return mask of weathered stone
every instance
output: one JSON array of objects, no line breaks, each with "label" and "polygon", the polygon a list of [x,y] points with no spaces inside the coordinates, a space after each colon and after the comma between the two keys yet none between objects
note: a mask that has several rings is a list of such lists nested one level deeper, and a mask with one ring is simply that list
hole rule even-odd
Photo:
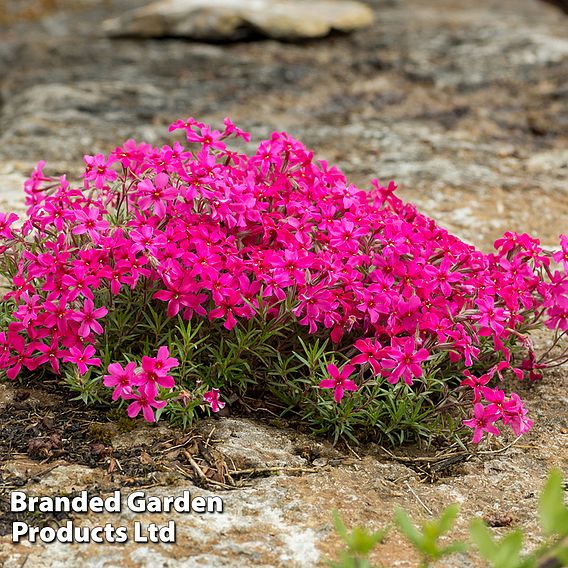
[{"label": "weathered stone", "polygon": [[543,0],[545,1],[556,6],[557,6],[566,13],[568,14],[568,0]]},{"label": "weathered stone", "polygon": [[[306,465],[306,459],[302,458],[297,450],[301,443],[299,442],[293,443],[289,432],[283,432],[275,428],[269,428],[249,420],[227,418],[219,421],[215,426],[214,435],[222,440],[217,448],[221,453],[237,467],[243,468],[292,467],[300,467]],[[200,428],[210,429],[210,424]],[[305,442],[306,437],[300,438]]]},{"label": "weathered stone", "polygon": [[292,40],[327,36],[332,31],[349,32],[372,25],[374,13],[364,4],[350,0],[162,0],[139,9],[128,12],[119,17],[105,22],[104,29],[111,36],[165,37],[185,37],[205,41],[234,40],[250,35],[261,35],[274,38]]},{"label": "weathered stone", "polygon": [[[171,142],[166,126],[175,119],[192,115],[218,126],[226,114],[260,141],[274,130],[285,130],[306,143],[318,157],[339,165],[353,182],[367,188],[371,177],[397,180],[400,195],[456,233],[486,250],[506,230],[530,231],[546,245],[558,245],[557,234],[565,231],[568,214],[568,55],[565,18],[557,8],[532,0],[478,0],[474,3],[451,0],[366,0],[380,15],[373,26],[358,33],[300,45],[270,41],[215,46],[174,40],[109,39],[95,36],[102,19],[140,6],[139,0],[80,0],[60,0],[46,18],[0,31],[0,210],[24,210],[22,182],[39,159],[49,160],[45,172],[54,177],[68,171],[78,184],[83,153],[108,152],[130,136],[157,145]],[[126,567],[272,567],[317,566],[336,555],[339,543],[331,524],[331,509],[337,508],[347,524],[378,528],[390,522],[394,506],[404,506],[415,520],[430,518],[416,496],[436,515],[451,502],[463,503],[455,538],[464,538],[469,517],[492,513],[515,514],[515,525],[527,531],[529,549],[538,544],[537,496],[549,466],[568,467],[566,447],[566,397],[558,396],[568,388],[566,369],[549,373],[541,383],[514,387],[526,401],[536,426],[519,447],[492,455],[485,454],[445,471],[438,483],[421,483],[418,472],[386,459],[381,449],[354,448],[364,458],[359,461],[348,451],[338,460],[327,443],[309,464],[301,448],[321,441],[254,421],[233,418],[205,421],[200,427],[203,438],[211,434],[213,456],[224,455],[228,467],[286,468],[316,469],[315,473],[246,479],[245,486],[225,493],[226,513],[219,516],[176,515],[179,542],[173,546],[134,545],[12,545],[8,534],[0,538],[0,565],[9,568]],[[32,495],[108,487],[115,483],[106,463],[95,469],[53,461],[47,463],[19,454],[1,457],[0,476],[5,484],[24,488]],[[390,566],[416,566],[404,539],[393,530],[373,561]],[[162,428],[146,426],[111,438],[114,448],[125,452],[138,442],[150,448],[152,441],[178,437]],[[148,482],[150,495],[175,495],[184,489],[209,494],[167,471]],[[78,515],[78,524],[133,523],[133,516]],[[12,384],[0,389],[0,410],[13,402]],[[451,556],[446,567],[472,566]],[[140,521],[166,521],[165,515],[140,517]],[[33,407],[47,404],[44,391],[41,402],[32,392]]]}]

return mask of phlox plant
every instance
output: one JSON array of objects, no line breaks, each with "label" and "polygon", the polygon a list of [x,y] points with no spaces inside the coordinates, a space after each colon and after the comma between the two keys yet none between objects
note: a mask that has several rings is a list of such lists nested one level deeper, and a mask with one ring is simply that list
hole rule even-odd
[{"label": "phlox plant", "polygon": [[[445,430],[473,432],[473,443],[487,434],[498,435],[503,424],[520,436],[533,425],[518,394],[504,391],[504,375],[538,380],[545,365],[559,365],[568,359],[565,340],[568,333],[568,238],[562,235],[558,252],[547,252],[528,234],[505,233],[488,255],[457,238],[396,196],[393,181],[383,188],[375,179],[369,192],[358,189],[334,166],[318,160],[300,142],[278,131],[249,154],[228,149],[227,140],[234,138],[242,148],[251,138],[226,118],[220,131],[191,118],[175,122],[169,129],[185,135],[185,142],[157,147],[129,140],[108,155],[86,156],[81,183],[47,177],[42,161],[25,184],[27,216],[19,221],[15,214],[0,215],[0,271],[9,290],[3,295],[0,340],[0,366],[8,379],[53,374],[86,402],[108,400],[151,422],[163,415],[185,425],[208,411],[217,412],[229,402],[248,408],[261,405],[272,413],[298,417],[316,431],[355,439],[372,436],[395,443]],[[554,346],[543,356],[536,355],[529,332],[542,324],[555,331]]]}]

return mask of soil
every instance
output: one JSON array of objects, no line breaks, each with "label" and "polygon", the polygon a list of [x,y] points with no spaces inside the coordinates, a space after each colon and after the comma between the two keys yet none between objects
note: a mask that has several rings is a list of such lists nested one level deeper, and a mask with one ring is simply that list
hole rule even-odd
[{"label": "soil", "polygon": [[[38,160],[47,159],[49,173],[79,175],[83,153],[107,152],[129,136],[156,144],[168,142],[167,124],[189,114],[216,124],[227,114],[258,141],[274,130],[286,130],[314,149],[318,157],[338,164],[353,182],[369,188],[369,178],[396,179],[402,196],[457,234],[487,251],[505,230],[527,231],[552,248],[568,223],[568,17],[551,4],[530,0],[404,0],[368,0],[376,15],[374,27],[355,33],[295,44],[267,40],[215,45],[174,40],[108,39],[101,34],[101,21],[139,3],[132,0],[65,0],[5,2],[0,23],[0,208],[23,211],[22,182]],[[541,541],[537,520],[537,499],[549,469],[555,466],[568,473],[568,368],[546,372],[542,382],[511,385],[526,402],[536,427],[518,442],[507,431],[502,438],[468,450],[404,447],[391,454],[373,442],[358,448],[339,447],[289,428],[278,428],[258,418],[226,417],[204,420],[191,432],[121,421],[99,408],[87,409],[51,384],[0,385],[0,564],[9,568],[84,566],[322,566],[341,546],[331,525],[331,509],[337,508],[347,525],[364,524],[376,528],[390,522],[395,506],[404,506],[415,520],[431,518],[451,502],[460,502],[461,512],[455,534],[463,536],[471,516],[484,516],[498,536],[513,527],[526,529],[528,549]],[[175,546],[117,547],[11,544],[7,494],[16,487],[34,494],[72,494],[83,489],[102,494],[131,487],[163,495],[187,488],[224,495],[226,511],[221,520],[176,517],[180,534]],[[388,566],[414,566],[418,563],[397,531],[391,532],[374,559]],[[478,566],[472,558],[462,555],[445,566]],[[35,523],[60,523],[65,519],[46,515]],[[546,333],[536,338],[541,351],[551,340]],[[86,522],[105,522],[104,518],[80,518]]]},{"label": "soil", "polygon": [[[13,521],[25,521],[37,526],[59,526],[70,518],[80,522],[80,515],[49,513],[10,513],[9,491],[24,489],[30,494],[78,495],[80,489],[88,489],[91,495],[107,495],[118,488],[122,491],[162,488],[169,494],[176,487],[201,487],[222,495],[261,489],[261,481],[275,482],[279,491],[286,491],[303,509],[285,507],[281,495],[277,501],[288,524],[319,533],[326,527],[318,546],[320,554],[333,556],[339,543],[329,528],[329,511],[336,507],[348,525],[363,524],[377,528],[388,523],[395,506],[404,506],[415,519],[424,519],[438,513],[451,502],[461,503],[462,514],[455,535],[463,537],[467,518],[482,515],[498,535],[513,526],[527,529],[530,547],[539,542],[536,515],[538,495],[547,472],[555,465],[567,470],[568,418],[566,412],[567,398],[558,395],[568,387],[566,372],[549,372],[542,383],[521,383],[516,390],[526,401],[537,426],[517,442],[511,435],[480,448],[423,448],[408,446],[392,451],[372,443],[354,448],[341,444],[334,448],[329,442],[287,429],[278,429],[257,418],[254,427],[261,430],[260,449],[265,453],[280,447],[278,435],[290,445],[288,457],[276,464],[255,461],[256,436],[245,418],[219,418],[202,421],[198,427],[185,432],[165,426],[155,427],[119,418],[104,408],[86,408],[82,403],[69,401],[55,383],[18,387],[1,384],[2,420],[0,431],[0,538],[7,559],[13,558],[13,545],[7,545]],[[378,555],[385,565],[412,566],[414,561],[399,534],[392,533]],[[234,427],[224,432],[222,424],[241,421],[245,436],[236,452],[224,446],[235,434]],[[459,558],[460,566],[477,566],[470,558]],[[273,559],[266,565],[280,565]],[[54,483],[53,472],[59,472]]]}]

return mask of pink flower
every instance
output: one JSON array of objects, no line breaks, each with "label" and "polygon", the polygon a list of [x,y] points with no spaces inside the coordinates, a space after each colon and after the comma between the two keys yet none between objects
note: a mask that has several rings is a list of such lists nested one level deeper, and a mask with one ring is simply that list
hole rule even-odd
[{"label": "pink flower", "polygon": [[330,242],[331,245],[352,252],[356,252],[359,248],[359,238],[368,233],[368,229],[364,227],[356,227],[353,222],[346,220],[339,220],[332,224],[329,232],[331,237]]},{"label": "pink flower", "polygon": [[148,422],[155,422],[155,418],[154,409],[160,409],[167,405],[166,401],[159,401],[155,399],[155,393],[149,391],[147,386],[139,386],[138,393],[133,392],[127,397],[135,400],[127,407],[127,413],[130,418],[135,418],[142,409],[144,419]]},{"label": "pink flower", "polygon": [[481,390],[486,401],[491,403],[486,407],[485,411],[487,415],[494,415],[501,420],[505,414],[505,392],[497,388],[481,387]]},{"label": "pink flower", "polygon": [[[78,269],[80,270],[75,270],[73,274],[65,274],[58,282],[54,281],[53,291],[58,292],[61,294],[66,293],[69,302],[75,301],[81,294],[93,302],[94,296],[93,290],[99,287],[100,281],[97,277],[89,275],[88,276],[84,270]],[[48,290],[52,287],[44,286],[44,290]],[[57,288],[54,286],[57,284]]]},{"label": "pink flower", "polygon": [[481,440],[484,431],[492,434],[496,436],[500,435],[499,430],[493,425],[498,416],[491,412],[487,412],[487,409],[480,403],[476,403],[474,407],[474,418],[468,420],[464,420],[463,424],[475,430],[474,431],[472,442],[477,444]]},{"label": "pink flower", "polygon": [[81,375],[85,374],[88,370],[88,366],[100,366],[101,362],[100,358],[92,357],[96,352],[95,348],[91,345],[86,345],[82,351],[79,347],[71,347],[68,354],[62,359],[67,362],[75,363],[77,366]]},{"label": "pink flower", "polygon": [[129,139],[121,147],[117,147],[109,156],[109,160],[114,161],[118,161],[125,167],[130,167],[143,160],[145,155],[152,147],[148,144],[142,143],[138,145],[135,140]]},{"label": "pink flower", "polygon": [[142,196],[138,201],[138,204],[143,211],[153,206],[154,214],[161,218],[166,215],[167,207],[167,202],[172,201],[176,196],[176,192],[169,182],[169,177],[164,173],[158,173],[153,181],[146,179],[138,184],[138,190]]},{"label": "pink flower", "polygon": [[445,296],[451,296],[453,288],[455,288],[454,284],[461,281],[463,277],[458,271],[451,271],[453,265],[455,266],[454,262],[449,258],[444,258],[439,266],[432,266],[430,265],[425,267],[424,271],[440,288],[440,289]]},{"label": "pink flower", "polygon": [[480,313],[478,316],[474,316],[478,321],[479,325],[486,328],[489,328],[498,336],[502,334],[504,330],[504,324],[509,316],[509,312],[502,308],[495,307],[495,301],[493,297],[479,298],[476,303]]},{"label": "pink flower", "polygon": [[551,329],[558,329],[564,332],[568,332],[568,296],[559,298],[558,301],[547,310],[548,318],[545,325]]},{"label": "pink flower", "polygon": [[482,388],[491,380],[492,376],[487,373],[482,375],[478,377],[474,375],[468,370],[466,368],[463,373],[466,378],[460,382],[461,386],[469,386],[473,389],[474,397],[473,402],[476,403],[481,399],[482,393]]},{"label": "pink flower", "polygon": [[175,317],[183,306],[192,309],[194,309],[202,314],[200,315],[205,315],[205,311],[200,308],[201,303],[208,297],[203,294],[194,294],[195,287],[190,283],[179,283],[167,283],[167,289],[156,292],[152,297],[168,302],[168,309],[167,311],[168,317]]},{"label": "pink flower", "polygon": [[227,146],[222,142],[220,140],[222,136],[220,132],[216,130],[212,130],[209,126],[205,125],[199,126],[195,128],[186,128],[186,137],[189,142],[195,142],[201,144],[205,147],[209,147],[220,150],[224,150]]},{"label": "pink flower", "polygon": [[36,320],[41,308],[40,304],[41,300],[39,295],[35,294],[30,297],[28,292],[24,292],[21,297],[23,301],[14,313],[14,315],[25,327]]},{"label": "pink flower", "polygon": [[42,354],[36,357],[36,362],[38,366],[49,362],[53,370],[57,374],[61,373],[59,365],[60,359],[67,355],[67,352],[60,348],[60,337],[54,336],[51,340],[50,344],[48,345],[42,342],[33,342],[30,346]]},{"label": "pink flower", "polygon": [[340,372],[335,364],[328,364],[327,370],[331,378],[322,380],[319,384],[319,388],[334,388],[334,400],[338,403],[341,401],[344,395],[344,391],[357,391],[358,387],[354,381],[347,379],[356,370],[354,366],[348,364],[344,366]]},{"label": "pink flower", "polygon": [[47,162],[41,160],[35,169],[32,173],[30,178],[24,182],[24,188],[26,195],[26,205],[35,205],[38,199],[38,195],[43,191],[42,182],[50,181],[53,179],[45,176],[43,172],[43,168]]},{"label": "pink flower", "polygon": [[225,295],[217,302],[218,306],[209,312],[209,319],[225,318],[223,326],[228,330],[233,329],[237,323],[235,316],[244,316],[248,310],[244,307],[241,295],[235,290],[226,290]]},{"label": "pink flower", "polygon": [[100,233],[106,231],[109,227],[109,222],[101,219],[101,212],[98,210],[93,208],[89,208],[85,211],[81,210],[76,210],[75,212],[78,223],[72,230],[72,234],[81,234],[88,233],[91,239],[96,243],[100,238]]},{"label": "pink flower", "polygon": [[172,389],[176,384],[172,376],[168,375],[168,371],[172,368],[178,366],[178,359],[169,357],[169,352],[167,346],[162,346],[159,349],[157,358],[144,356],[141,363],[142,371],[137,380],[138,384],[145,385],[146,393],[156,396],[158,392],[158,386],[168,389]]},{"label": "pink flower", "polygon": [[380,361],[383,357],[385,352],[379,343],[368,338],[356,340],[354,345],[361,353],[350,360],[353,365],[357,364],[362,365],[368,362],[372,368],[375,375],[379,375],[381,371]]},{"label": "pink flower", "polygon": [[103,154],[98,154],[95,156],[84,155],[84,159],[86,166],[85,172],[83,176],[86,181],[95,181],[95,188],[102,189],[106,181],[113,181],[116,179],[117,175],[116,171],[110,169],[110,162],[107,161]]},{"label": "pink flower", "polygon": [[7,239],[13,239],[14,236],[10,227],[13,223],[19,219],[18,215],[14,213],[10,213],[9,215],[3,214],[5,213],[0,213],[0,237]]},{"label": "pink flower", "polygon": [[234,125],[232,121],[227,117],[223,121],[225,128],[224,133],[223,131],[223,136],[229,136],[233,135],[233,136],[242,138],[245,142],[249,142],[251,137],[249,133],[242,130]]},{"label": "pink flower", "polygon": [[568,272],[568,236],[562,234],[560,237],[561,250],[553,254],[553,258],[555,262],[563,264],[564,270],[566,272]]},{"label": "pink flower", "polygon": [[295,316],[299,318],[299,323],[303,325],[309,325],[310,333],[314,333],[317,329],[317,321],[325,320],[325,314],[330,313],[333,309],[337,307],[337,302],[334,301],[334,297],[331,291],[327,290],[325,286],[312,286],[310,287],[304,287],[298,295],[298,305],[291,311]]},{"label": "pink flower", "polygon": [[111,388],[114,387],[112,398],[113,402],[119,398],[128,398],[132,393],[132,386],[134,383],[135,377],[136,363],[132,362],[129,362],[124,369],[119,363],[115,363],[109,364],[108,369],[109,374],[103,377],[103,384],[107,387]]},{"label": "pink flower", "polygon": [[421,363],[429,357],[429,353],[426,349],[422,348],[416,351],[415,343],[413,337],[408,337],[398,338],[393,338],[391,347],[386,347],[386,358],[382,360],[381,364],[384,369],[393,369],[389,371],[383,371],[383,375],[388,376],[387,381],[393,384],[397,383],[401,377],[407,385],[412,385],[414,377],[420,378],[423,373]]},{"label": "pink flower", "polygon": [[205,393],[203,397],[204,402],[207,402],[210,406],[213,412],[215,413],[224,408],[226,404],[220,400],[220,394],[219,389],[213,387],[213,389]]},{"label": "pink flower", "polygon": [[[38,365],[31,356],[33,352],[33,348],[30,344],[26,344],[25,340],[21,335],[9,332],[7,338],[6,347],[10,347],[16,353],[5,360],[2,366],[6,369],[6,375],[9,379],[14,380],[20,372],[23,366],[31,370],[32,370]],[[4,334],[1,335],[5,338]]]},{"label": "pink flower", "polygon": [[70,311],[67,306],[67,296],[65,295],[60,298],[59,302],[45,301],[43,306],[46,311],[44,325],[51,327],[55,327],[59,333],[63,334],[67,333],[68,327],[68,318]]},{"label": "pink flower", "polygon": [[158,350],[158,354],[155,358],[143,356],[142,359],[142,368],[144,371],[153,373],[157,376],[161,376],[163,377],[167,375],[169,370],[175,367],[179,364],[177,359],[169,356],[169,350],[167,346],[161,346]]},{"label": "pink flower", "polygon": [[105,306],[95,309],[93,301],[87,298],[84,302],[83,310],[77,311],[69,316],[75,321],[80,322],[79,334],[82,338],[87,337],[92,332],[100,335],[103,331],[103,328],[97,320],[105,316],[109,312]]},{"label": "pink flower", "polygon": [[510,425],[516,436],[520,436],[530,430],[533,425],[533,421],[527,417],[527,412],[519,396],[515,393],[511,393],[510,399],[504,403],[504,415],[503,422]]},{"label": "pink flower", "polygon": [[541,380],[543,376],[540,370],[545,369],[548,365],[541,363],[537,362],[536,354],[531,343],[528,350],[528,355],[521,363],[521,370],[529,372],[529,377],[531,381]]},{"label": "pink flower", "polygon": [[160,387],[167,389],[172,389],[175,385],[175,380],[169,375],[159,376],[152,372],[142,371],[137,379],[137,383],[144,386],[147,390],[148,393],[155,397],[158,393]]}]

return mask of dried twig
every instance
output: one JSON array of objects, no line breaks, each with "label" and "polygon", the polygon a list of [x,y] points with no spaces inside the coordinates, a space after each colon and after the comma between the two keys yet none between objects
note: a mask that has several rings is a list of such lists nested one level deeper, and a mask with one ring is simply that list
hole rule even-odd
[{"label": "dried twig", "polygon": [[497,454],[501,453],[514,446],[519,441],[522,436],[518,436],[514,441],[503,447],[496,450],[481,450],[475,453],[479,454],[488,455]]},{"label": "dried twig", "polygon": [[357,454],[353,448],[345,441],[345,444],[351,453],[360,461],[362,459],[359,454]]},{"label": "dried twig", "polygon": [[239,470],[228,471],[228,475],[235,476],[250,475],[272,473],[280,472],[297,473],[313,473],[319,470],[312,468],[311,469],[307,468],[290,466],[273,466],[275,467],[251,468]]},{"label": "dried twig", "polygon": [[191,436],[186,441],[181,444],[176,445],[165,449],[160,451],[159,453],[165,453],[178,449],[186,447],[190,442],[196,438],[200,437],[198,436]]},{"label": "dried twig", "polygon": [[190,453],[184,450],[183,453],[186,458],[192,467],[199,478],[205,481],[209,481],[207,477],[204,473],[201,468],[193,458]]},{"label": "dried twig", "polygon": [[[203,479],[203,483],[206,483],[223,489],[230,490],[236,488],[229,485],[209,479],[205,477],[205,479]],[[175,470],[180,473],[185,477],[193,481],[194,479],[188,472],[178,465],[176,465]],[[167,466],[164,466],[166,470],[172,471],[172,468],[168,468]]]},{"label": "dried twig", "polygon": [[427,506],[420,498],[418,495],[406,480],[405,484],[409,490],[413,495],[419,503],[426,511],[430,516],[433,516],[433,513]]},{"label": "dried twig", "polygon": [[213,485],[227,489],[232,489],[235,487],[225,483],[216,481],[207,477],[199,465],[188,452],[184,450],[183,453],[186,458],[194,471],[203,483]]},{"label": "dried twig", "polygon": [[474,455],[469,452],[463,451],[459,452],[455,452],[445,453],[434,456],[428,456],[410,457],[398,456],[394,454],[384,447],[380,446],[381,450],[383,450],[390,458],[403,463],[428,463],[428,464],[432,463],[441,462],[453,458],[460,456],[465,456]]},{"label": "dried twig", "polygon": [[216,426],[213,426],[213,427],[208,435],[207,439],[205,443],[205,446],[209,446],[211,441],[211,439],[216,429]]},{"label": "dried twig", "polygon": [[200,438],[197,441],[197,446],[201,455],[207,464],[212,467],[216,466],[216,461],[214,457]]}]

